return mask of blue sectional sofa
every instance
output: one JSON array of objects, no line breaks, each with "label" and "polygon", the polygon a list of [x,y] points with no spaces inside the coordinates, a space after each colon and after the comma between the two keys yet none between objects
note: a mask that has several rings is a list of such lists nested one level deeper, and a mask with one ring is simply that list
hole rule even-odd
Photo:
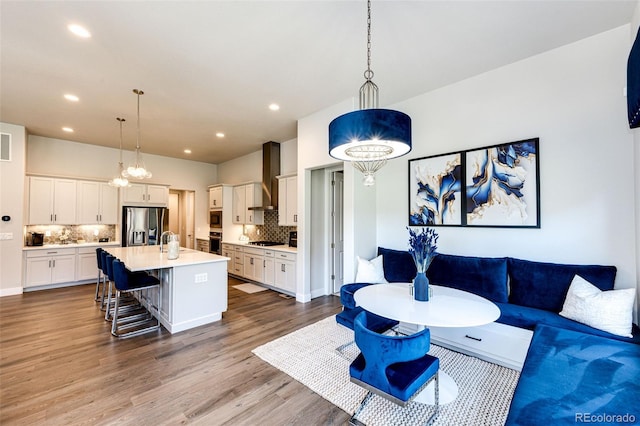
[{"label": "blue sectional sofa", "polygon": [[[508,425],[557,424],[582,422],[576,415],[588,416],[605,412],[611,414],[631,412],[640,423],[640,366],[640,329],[633,324],[632,337],[624,337],[594,328],[559,315],[573,278],[577,274],[603,291],[613,290],[616,271],[615,266],[554,264],[510,258],[475,257],[438,254],[426,273],[432,284],[451,287],[477,294],[492,301],[499,307],[501,314],[497,322],[511,326],[533,330],[534,334],[526,358],[507,421]],[[417,271],[409,252],[380,248],[377,254],[383,256],[384,277],[390,282],[411,282]],[[353,295],[358,289],[372,283],[354,283],[342,286],[340,295],[344,310],[335,317],[338,322],[353,329],[353,319],[362,309],[356,306]]]}]

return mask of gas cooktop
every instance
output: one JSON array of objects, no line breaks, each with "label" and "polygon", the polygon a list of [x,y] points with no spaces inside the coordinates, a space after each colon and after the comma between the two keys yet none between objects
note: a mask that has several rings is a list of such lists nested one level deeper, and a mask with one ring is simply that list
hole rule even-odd
[{"label": "gas cooktop", "polygon": [[259,246],[270,246],[280,245],[284,244],[280,242],[268,241],[252,241],[247,244]]}]

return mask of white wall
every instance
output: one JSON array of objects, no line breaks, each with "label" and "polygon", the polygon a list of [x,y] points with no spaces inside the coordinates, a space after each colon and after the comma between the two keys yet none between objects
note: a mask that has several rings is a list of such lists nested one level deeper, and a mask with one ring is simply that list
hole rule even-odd
[{"label": "white wall", "polygon": [[[634,139],[635,161],[635,187],[634,194],[636,194],[635,216],[636,220],[636,249],[637,257],[640,257],[640,194],[640,168],[640,128],[637,128],[632,131]],[[631,32],[630,30],[631,44],[634,41],[640,28],[640,0],[637,3],[631,24]],[[638,286],[638,292],[640,292],[640,259],[636,266],[636,282]],[[640,323],[640,312],[638,312],[639,321]],[[640,302],[640,295],[638,295],[639,300]]]},{"label": "white wall", "polygon": [[23,227],[24,191],[25,158],[26,148],[26,131],[24,127],[0,122],[0,132],[11,134],[11,161],[0,161],[0,216],[10,216],[10,221],[0,221],[0,233],[13,233],[13,240],[0,240],[0,296],[22,293],[22,267]]},{"label": "white wall", "polygon": [[[31,135],[28,140],[27,147],[27,173],[108,180],[116,174],[119,158],[119,150],[110,148]],[[217,166],[213,164],[172,158],[148,154],[143,152],[143,159],[147,167],[153,174],[152,178],[143,182],[171,185],[170,189],[195,191],[195,217],[196,237],[208,239],[208,186],[217,182]],[[126,150],[123,155],[123,160],[125,167],[133,160],[134,153]]]},{"label": "white wall", "polygon": [[[626,77],[626,63],[629,47],[629,29],[627,25],[390,106],[411,115],[413,124],[413,150],[408,156],[390,161],[377,175],[376,192],[376,229],[378,246],[406,249],[408,214],[408,159],[536,137],[540,137],[541,229],[457,228],[438,227],[440,251],[450,253],[489,256],[512,256],[526,259],[557,262],[612,264],[618,267],[616,287],[636,286],[638,262],[634,208],[638,194],[634,189],[634,161],[633,136],[628,129],[623,91]],[[329,122],[348,108],[343,102],[299,122],[299,169],[326,161],[327,141],[326,134]],[[305,258],[303,268],[308,272],[311,259]],[[307,226],[309,210],[301,220]],[[358,235],[350,235],[346,238],[359,239]]]},{"label": "white wall", "polygon": [[[251,182],[262,182],[262,149],[246,155],[218,164],[218,179],[217,183],[233,185]],[[297,155],[297,139],[293,139],[288,141],[280,143],[281,167],[281,175],[296,173]]]},{"label": "white wall", "polygon": [[[626,78],[626,63],[629,47],[629,26],[624,26],[403,102],[393,106],[412,116],[414,148],[408,158],[413,158],[535,137],[540,137],[541,229],[508,229],[438,228],[440,251],[447,253],[490,256],[510,256],[536,260],[566,263],[617,265],[616,287],[636,286],[638,255],[636,251],[634,207],[635,203],[633,138],[626,122],[626,100],[623,95]],[[378,245],[406,249],[407,234],[404,228],[407,222],[407,160],[391,162],[378,177]]]},{"label": "white wall", "polygon": [[[319,214],[318,207],[312,204],[313,190],[310,180],[312,170],[334,167],[343,164],[328,155],[328,126],[331,120],[340,115],[354,110],[356,101],[352,98],[313,114],[298,121],[298,208],[299,214],[298,231],[299,241],[297,259],[297,301],[310,301],[310,290],[312,263],[314,272],[323,267],[325,277],[328,277],[328,257],[311,257],[312,236],[313,220],[325,220]],[[344,168],[344,235],[345,239],[344,256],[344,270],[345,282],[351,281],[355,276],[355,256],[370,257],[375,254],[376,228],[376,213],[375,190],[364,188],[361,183],[361,175],[347,164]],[[318,265],[318,261],[324,264]],[[314,250],[318,250],[317,245]]]}]

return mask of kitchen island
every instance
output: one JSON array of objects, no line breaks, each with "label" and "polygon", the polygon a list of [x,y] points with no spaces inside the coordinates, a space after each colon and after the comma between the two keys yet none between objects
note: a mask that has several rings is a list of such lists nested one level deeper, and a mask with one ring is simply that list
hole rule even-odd
[{"label": "kitchen island", "polygon": [[171,260],[167,259],[167,252],[161,253],[158,246],[136,246],[134,247],[105,247],[106,251],[122,261],[130,271],[149,271],[157,275],[161,283],[160,292],[161,305],[159,311],[160,322],[171,334],[220,320],[227,309],[227,263],[230,259],[226,257],[194,250],[181,248],[177,259]]}]

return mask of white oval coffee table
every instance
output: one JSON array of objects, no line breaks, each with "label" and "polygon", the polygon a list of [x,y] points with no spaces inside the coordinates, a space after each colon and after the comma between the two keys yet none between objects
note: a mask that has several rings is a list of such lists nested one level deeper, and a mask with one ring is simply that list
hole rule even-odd
[{"label": "white oval coffee table", "polygon": [[[427,327],[467,327],[483,325],[493,322],[500,316],[500,310],[494,303],[480,296],[460,290],[442,286],[430,285],[433,293],[428,302],[416,301],[410,292],[410,283],[391,283],[387,284],[375,284],[363,287],[355,292],[354,299],[357,305],[368,311],[386,318]],[[456,399],[458,394],[458,387],[454,380],[445,372],[440,371],[439,399],[441,404],[446,404]],[[416,397],[415,401],[429,404],[433,404],[433,382]]]}]

